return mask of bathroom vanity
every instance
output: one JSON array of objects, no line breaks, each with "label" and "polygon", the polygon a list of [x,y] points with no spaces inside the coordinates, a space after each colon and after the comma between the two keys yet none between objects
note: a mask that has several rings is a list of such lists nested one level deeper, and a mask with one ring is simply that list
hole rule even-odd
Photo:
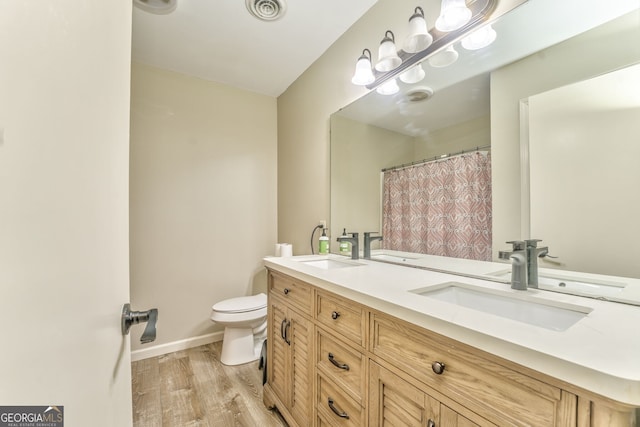
[{"label": "bathroom vanity", "polygon": [[[514,291],[505,284],[365,260],[354,261],[332,255],[265,259],[268,275],[268,379],[264,389],[264,405],[277,408],[291,426],[366,426],[391,425],[439,427],[444,426],[634,426],[636,409],[640,404],[640,346],[635,326],[640,322],[640,307],[536,290]],[[541,326],[528,320],[513,320],[499,305],[486,312],[437,297],[443,293],[472,291],[494,299],[514,300],[518,311],[526,312],[526,304],[536,304],[550,309],[542,315],[552,323]],[[555,324],[555,310],[560,310],[559,323],[565,310],[579,313],[567,324]]]}]

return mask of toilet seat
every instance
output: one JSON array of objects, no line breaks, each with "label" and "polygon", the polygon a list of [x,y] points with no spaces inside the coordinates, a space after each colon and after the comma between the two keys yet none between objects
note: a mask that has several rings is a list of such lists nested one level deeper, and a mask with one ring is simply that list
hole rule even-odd
[{"label": "toilet seat", "polygon": [[249,296],[233,298],[218,302],[212,306],[212,311],[220,313],[243,313],[260,310],[266,308],[267,304],[267,295],[261,292],[260,294]]}]

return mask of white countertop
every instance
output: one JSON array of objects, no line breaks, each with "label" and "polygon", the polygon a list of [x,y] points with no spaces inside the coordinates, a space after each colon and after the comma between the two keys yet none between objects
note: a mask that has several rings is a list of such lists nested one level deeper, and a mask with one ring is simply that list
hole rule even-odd
[{"label": "white countertop", "polygon": [[[337,255],[316,256],[268,257],[264,259],[266,266],[425,328],[622,403],[640,407],[640,307],[559,293],[532,289],[525,291],[512,290],[507,284],[380,262],[360,259],[356,261]],[[456,282],[521,295],[524,291],[528,295],[558,303],[573,304],[592,309],[587,315],[564,331],[555,331],[419,295],[408,291],[439,285],[446,282]],[[510,268],[508,264],[475,262],[470,261],[466,274],[485,274]],[[355,263],[353,267],[329,269],[318,268],[300,261],[326,258]],[[634,293],[640,289],[640,279],[623,279],[630,282],[625,289],[632,288]],[[435,262],[434,268],[443,269],[444,265]]]}]

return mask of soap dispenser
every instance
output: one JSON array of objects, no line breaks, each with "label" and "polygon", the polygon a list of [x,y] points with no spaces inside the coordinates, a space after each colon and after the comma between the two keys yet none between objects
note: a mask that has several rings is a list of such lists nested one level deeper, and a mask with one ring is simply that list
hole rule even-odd
[{"label": "soap dispenser", "polygon": [[319,239],[319,249],[318,253],[321,254],[328,254],[329,252],[329,238],[326,234],[326,228],[323,228],[322,233],[322,234]]},{"label": "soap dispenser", "polygon": [[[350,255],[350,243],[347,241],[342,240],[344,241],[340,241],[339,248],[339,250],[340,254],[345,255]],[[346,233],[346,228],[343,228],[343,233],[341,237],[348,237]]]}]

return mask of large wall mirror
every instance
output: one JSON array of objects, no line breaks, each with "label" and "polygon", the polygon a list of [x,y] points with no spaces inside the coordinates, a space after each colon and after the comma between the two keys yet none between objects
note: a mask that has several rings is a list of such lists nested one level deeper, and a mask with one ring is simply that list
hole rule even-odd
[{"label": "large wall mirror", "polygon": [[[578,113],[574,102],[572,113],[539,106],[548,100],[556,109],[578,96],[572,83],[587,82],[617,70],[626,70],[623,93],[640,95],[640,63],[640,4],[637,0],[609,2],[558,2],[551,0],[530,0],[493,24],[499,36],[495,43],[485,49],[471,52],[459,48],[459,60],[445,69],[425,66],[426,78],[416,85],[401,85],[400,93],[386,97],[373,91],[331,116],[331,217],[332,251],[337,252],[335,237],[343,231],[382,232],[382,170],[462,152],[488,151],[491,160],[493,196],[492,260],[497,260],[497,251],[508,247],[504,241],[531,238],[543,239],[558,260],[543,263],[543,267],[640,278],[640,253],[634,248],[622,262],[618,254],[630,247],[640,247],[640,228],[633,219],[638,217],[638,176],[640,105],[637,96],[626,96],[624,108],[614,102],[621,90],[600,90],[588,97],[590,108],[582,108],[589,122],[598,129],[597,142],[583,143],[586,133],[595,134],[573,118]],[[588,221],[573,221],[582,209],[590,209],[598,204],[597,213]],[[620,161],[613,167],[602,167],[609,157],[602,154],[609,151]],[[529,122],[520,126],[522,104],[529,107]],[[528,141],[521,157],[520,139],[525,134],[532,137]],[[577,127],[583,128],[583,133],[574,133],[569,143],[566,133]],[[637,213],[619,213],[634,204]],[[611,198],[624,200],[622,205],[609,205]],[[591,202],[582,205],[569,192]],[[572,210],[552,203],[562,202],[571,204]],[[546,141],[546,146],[534,146],[536,139]],[[612,116],[618,111],[631,122]],[[632,183],[625,188],[616,186],[621,182]],[[561,169],[551,172],[552,162]],[[633,173],[624,177],[622,169]],[[602,186],[595,188],[595,177]],[[565,141],[561,151],[556,145]],[[579,4],[582,10],[571,9]]]}]

